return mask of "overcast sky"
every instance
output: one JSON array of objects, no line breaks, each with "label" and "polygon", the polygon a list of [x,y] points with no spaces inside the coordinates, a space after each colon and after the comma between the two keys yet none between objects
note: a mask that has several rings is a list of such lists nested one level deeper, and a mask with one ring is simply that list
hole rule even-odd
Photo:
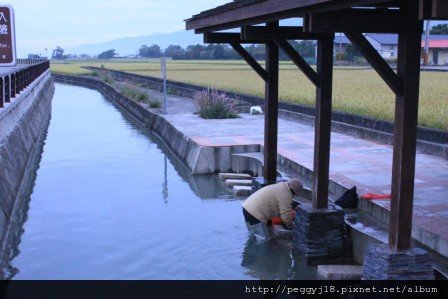
[{"label": "overcast sky", "polygon": [[45,55],[45,47],[50,55],[52,49],[59,45],[64,48],[82,44],[108,41],[117,38],[172,32],[186,28],[183,20],[201,11],[229,2],[231,0],[194,0],[188,1],[174,0],[71,0],[11,0],[7,3],[13,6],[15,12],[16,34],[18,56],[23,57],[29,53],[33,53]]},{"label": "overcast sky", "polygon": [[124,0],[9,0],[15,11],[17,50],[19,57],[25,57],[29,53],[50,55],[52,50],[57,46],[65,48],[81,45],[108,41],[113,39],[125,37],[132,37],[157,33],[167,33],[185,29],[184,20],[201,11],[208,9],[230,2],[229,0]]}]

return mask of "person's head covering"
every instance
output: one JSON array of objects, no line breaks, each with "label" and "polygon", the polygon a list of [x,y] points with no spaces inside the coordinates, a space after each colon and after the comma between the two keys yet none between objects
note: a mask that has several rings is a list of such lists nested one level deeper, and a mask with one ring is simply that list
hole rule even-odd
[{"label": "person's head covering", "polygon": [[302,190],[303,186],[302,182],[298,179],[291,179],[287,181],[287,182],[290,188],[295,194],[295,195],[299,195],[300,191]]}]

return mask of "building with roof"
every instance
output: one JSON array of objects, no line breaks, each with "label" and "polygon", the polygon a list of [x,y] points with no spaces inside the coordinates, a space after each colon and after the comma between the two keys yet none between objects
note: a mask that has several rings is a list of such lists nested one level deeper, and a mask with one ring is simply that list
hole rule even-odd
[{"label": "building with roof", "polygon": [[[369,33],[364,35],[365,37],[383,58],[389,60],[397,59],[398,43],[398,34],[389,34]],[[429,60],[429,64],[434,65],[448,65],[448,35],[429,35],[429,50],[428,54]],[[336,34],[334,41],[334,54],[336,55],[340,52],[344,53],[347,45],[352,43],[345,35]],[[425,36],[422,36],[422,51],[425,46]]]},{"label": "building with roof", "polygon": [[350,40],[344,35],[342,34],[336,34],[334,40],[334,54],[336,55],[339,53],[344,53],[348,44],[351,44]]},{"label": "building with roof", "polygon": [[396,59],[397,55],[398,45],[398,34],[386,34],[370,33],[365,35],[367,39],[382,57],[386,59]]},{"label": "building with roof", "polygon": [[[428,58],[429,64],[436,65],[448,65],[448,35],[429,35],[429,45]],[[422,41],[422,50],[425,46],[425,36],[423,36]]]},{"label": "building with roof", "polygon": [[[397,54],[398,44],[398,36],[395,34],[382,34],[370,33],[364,35],[366,38],[383,58],[388,59],[392,59],[396,58]],[[336,56],[339,52],[344,53],[347,45],[351,43],[349,39],[344,35],[336,34],[334,41],[334,52]]]}]

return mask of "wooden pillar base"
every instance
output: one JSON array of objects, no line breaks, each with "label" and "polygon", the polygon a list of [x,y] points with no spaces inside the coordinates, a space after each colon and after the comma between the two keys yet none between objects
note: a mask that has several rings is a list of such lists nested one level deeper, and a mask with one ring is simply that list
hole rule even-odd
[{"label": "wooden pillar base", "polygon": [[362,279],[365,280],[435,280],[435,275],[431,259],[427,251],[419,248],[413,248],[398,252],[393,250],[386,244],[374,244],[367,247],[364,260]]},{"label": "wooden pillar base", "polygon": [[343,209],[335,205],[331,204],[325,209],[316,209],[310,204],[301,204],[296,209],[296,215],[293,228],[294,238],[293,242],[296,253],[305,258],[307,264],[315,264],[332,262],[343,262],[351,260],[352,251],[350,240],[346,234],[344,216],[345,214]]}]

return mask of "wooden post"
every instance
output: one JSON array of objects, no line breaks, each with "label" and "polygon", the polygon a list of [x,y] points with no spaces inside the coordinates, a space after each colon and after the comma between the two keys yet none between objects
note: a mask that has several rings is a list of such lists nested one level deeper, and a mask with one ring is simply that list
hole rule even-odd
[{"label": "wooden post", "polygon": [[314,153],[314,182],[312,198],[313,207],[319,209],[324,209],[328,207],[328,194],[329,172],[330,150],[331,124],[332,96],[332,83],[333,61],[333,44],[334,34],[329,34],[329,37],[318,40],[317,49],[317,72],[320,80],[316,92],[315,136]]},{"label": "wooden post", "polygon": [[409,7],[410,17],[414,18],[416,23],[415,30],[409,33],[400,33],[398,40],[398,51],[397,72],[398,76],[403,82],[403,94],[396,96],[395,115],[394,143],[392,173],[390,226],[389,229],[389,244],[391,248],[397,251],[401,251],[410,248],[411,241],[414,187],[417,129],[420,74],[421,34],[423,27],[423,22],[418,20],[417,15],[417,9],[410,3]]},{"label": "wooden post", "polygon": [[[271,41],[266,44],[266,70],[268,77],[265,86],[265,120],[264,143],[264,171],[263,175],[266,182],[271,183],[276,182],[277,166],[277,149],[278,127],[278,108],[279,62],[279,50],[278,45]],[[278,27],[278,22],[267,23],[267,27]]]}]

